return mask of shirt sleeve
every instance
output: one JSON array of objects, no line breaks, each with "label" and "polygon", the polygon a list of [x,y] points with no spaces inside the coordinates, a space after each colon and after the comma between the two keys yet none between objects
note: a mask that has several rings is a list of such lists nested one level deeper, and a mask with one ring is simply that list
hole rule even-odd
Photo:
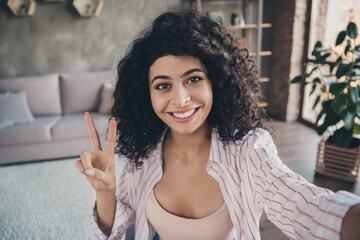
[{"label": "shirt sleeve", "polygon": [[301,176],[291,171],[288,167],[284,165],[278,156],[277,150],[269,133],[264,130],[260,129],[255,131],[253,135],[244,141],[247,146],[247,158],[250,164],[253,175],[252,182],[254,193],[254,199],[260,211],[264,210],[271,221],[291,239],[340,239],[342,222],[345,215],[352,206],[360,203],[360,198],[354,194],[344,191],[340,191],[335,193],[327,189],[318,187],[308,182]]},{"label": "shirt sleeve", "polygon": [[114,224],[113,225],[110,236],[105,235],[101,230],[98,225],[97,219],[97,215],[96,200],[94,205],[92,214],[90,217],[90,226],[95,236],[98,240],[120,240],[123,236],[129,226],[134,223],[134,212],[129,203],[130,202],[129,198],[129,179],[127,176],[126,166],[125,166],[121,175],[119,179],[118,185],[116,191],[116,208]]}]

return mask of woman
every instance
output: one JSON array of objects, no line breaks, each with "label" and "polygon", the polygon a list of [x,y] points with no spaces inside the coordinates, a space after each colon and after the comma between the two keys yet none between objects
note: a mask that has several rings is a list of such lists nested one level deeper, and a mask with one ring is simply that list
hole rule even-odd
[{"label": "woman", "polygon": [[[231,36],[217,23],[193,11],[174,13],[165,13],[157,18],[150,29],[140,38],[135,40],[131,50],[118,64],[118,82],[114,93],[115,101],[109,126],[108,142],[105,150],[101,150],[99,140],[90,113],[84,116],[93,149],[92,153],[82,151],[80,160],[75,165],[86,177],[96,191],[96,201],[91,226],[98,239],[120,239],[129,225],[135,223],[135,239],[151,239],[157,234],[163,239],[248,239],[260,239],[259,219],[264,209],[270,220],[292,239],[336,239],[341,237],[360,236],[359,230],[350,229],[350,224],[360,223],[360,198],[346,192],[333,193],[329,190],[316,187],[284,166],[279,158],[271,137],[267,131],[263,129],[261,112],[257,106],[260,93],[253,64],[248,58],[248,51],[237,47]],[[114,149],[129,159],[117,187],[115,182]]]}]

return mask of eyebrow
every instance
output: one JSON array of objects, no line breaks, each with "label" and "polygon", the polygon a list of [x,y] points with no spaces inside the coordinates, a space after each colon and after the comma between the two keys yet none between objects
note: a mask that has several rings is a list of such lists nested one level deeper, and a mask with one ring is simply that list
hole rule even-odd
[{"label": "eyebrow", "polygon": [[[204,71],[198,68],[194,68],[192,69],[191,69],[187,71],[183,74],[181,76],[182,78],[187,76],[195,72],[204,72]],[[167,79],[167,80],[171,79],[171,78],[165,75],[159,75],[157,76],[156,76],[152,79],[151,84],[156,80],[159,79]]]}]

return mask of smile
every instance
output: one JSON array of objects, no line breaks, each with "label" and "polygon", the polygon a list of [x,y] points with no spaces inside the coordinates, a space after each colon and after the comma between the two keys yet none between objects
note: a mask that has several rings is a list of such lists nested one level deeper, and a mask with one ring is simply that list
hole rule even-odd
[{"label": "smile", "polygon": [[178,112],[174,112],[168,113],[177,121],[182,122],[186,121],[190,121],[192,118],[196,113],[199,108],[199,107],[192,109],[188,111],[180,113]]},{"label": "smile", "polygon": [[183,113],[171,113],[172,115],[178,118],[186,118],[192,115],[196,110],[196,108],[195,108],[191,110]]}]

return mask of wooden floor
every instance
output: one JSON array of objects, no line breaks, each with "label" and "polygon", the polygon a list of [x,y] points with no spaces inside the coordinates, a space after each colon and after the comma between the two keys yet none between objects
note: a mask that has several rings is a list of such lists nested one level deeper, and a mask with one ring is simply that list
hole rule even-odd
[{"label": "wooden floor", "polygon": [[[272,121],[271,123],[270,133],[273,135],[274,141],[278,149],[279,155],[283,162],[292,170],[300,174],[308,180],[318,186],[327,188],[333,191],[344,190],[352,192],[360,196],[360,184],[356,183],[352,184],[348,182],[334,179],[332,178],[318,175],[314,176],[317,148],[318,143],[321,138],[317,135],[316,131],[298,122],[288,123],[276,121]],[[264,213],[260,221],[261,239],[268,240],[278,240],[289,239],[267,219]]]}]

